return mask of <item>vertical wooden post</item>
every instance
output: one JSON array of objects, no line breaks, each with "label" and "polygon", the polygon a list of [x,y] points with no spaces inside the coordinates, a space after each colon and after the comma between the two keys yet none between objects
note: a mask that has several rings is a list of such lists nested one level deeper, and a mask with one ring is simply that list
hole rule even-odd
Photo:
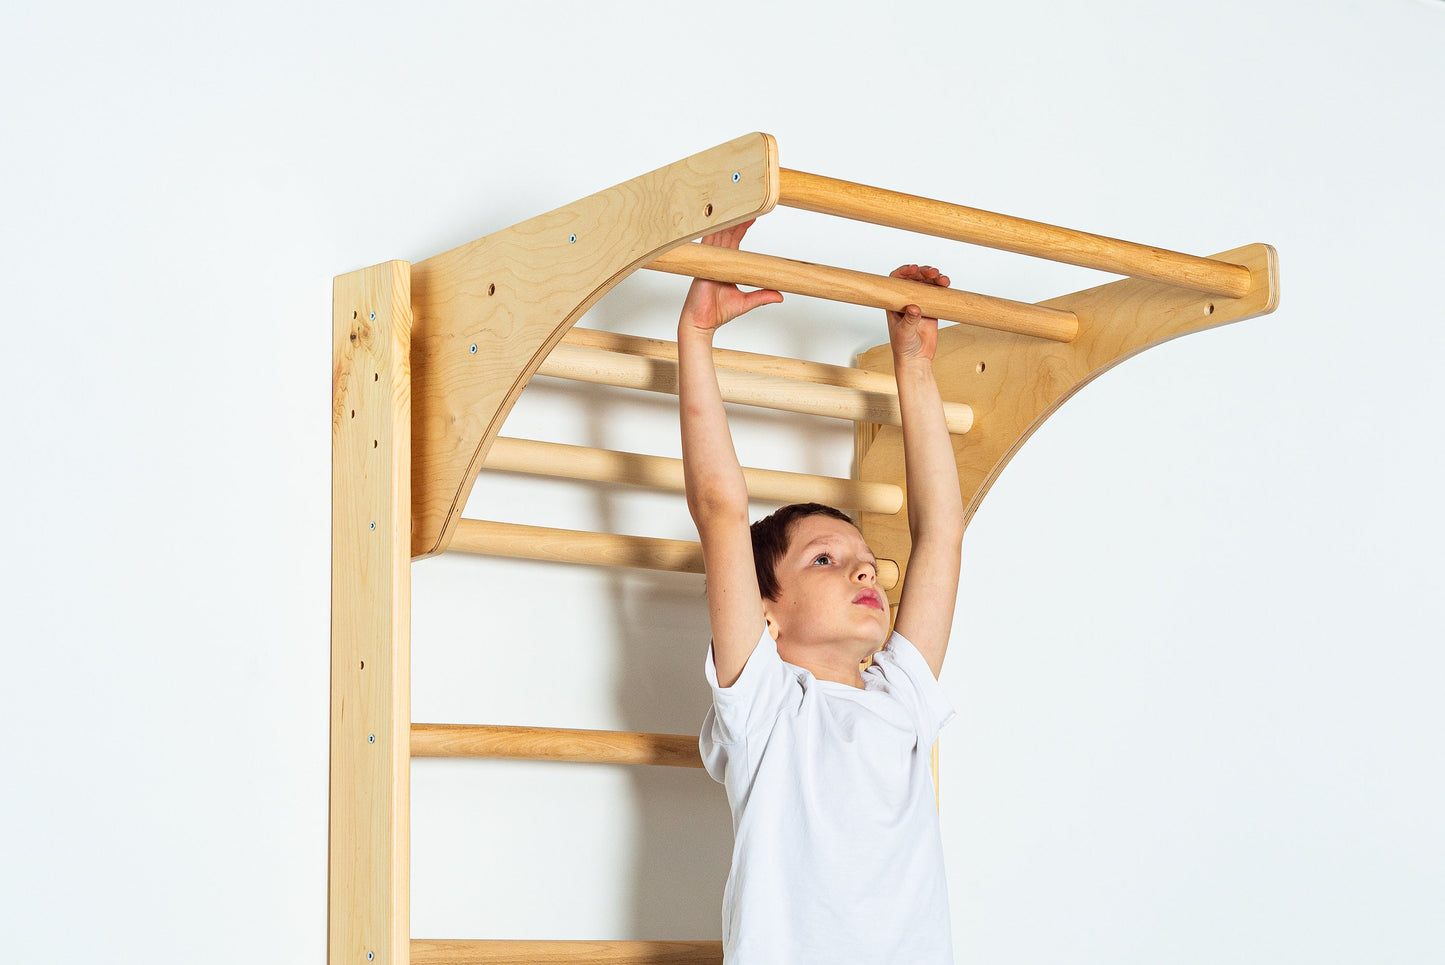
[{"label": "vertical wooden post", "polygon": [[328,909],[328,960],[331,965],[409,965],[409,826],[411,478],[410,263],[395,261],[335,277],[333,290],[332,555],[330,810]]}]

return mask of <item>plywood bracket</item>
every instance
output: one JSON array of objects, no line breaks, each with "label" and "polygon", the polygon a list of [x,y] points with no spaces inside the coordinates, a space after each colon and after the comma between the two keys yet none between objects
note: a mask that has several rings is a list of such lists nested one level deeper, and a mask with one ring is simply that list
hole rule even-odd
[{"label": "plywood bracket", "polygon": [[414,557],[430,556],[446,549],[488,449],[526,383],[576,320],[620,280],[671,248],[770,211],[778,201],[777,145],[771,136],[756,132],[412,265],[412,306],[416,321],[412,341]]},{"label": "plywood bracket", "polygon": [[[1041,305],[1073,312],[1079,319],[1079,335],[1071,342],[1058,342],[961,325],[940,330],[934,368],[943,400],[971,404],[976,422],[968,435],[953,438],[967,521],[972,519],[987,492],[1017,450],[1048,417],[1085,385],[1126,359],[1170,339],[1273,312],[1279,299],[1276,251],[1268,245],[1254,244],[1212,256],[1215,260],[1247,266],[1251,277],[1250,292],[1239,298],[1220,297],[1144,279],[1130,278],[1046,301]],[[905,485],[901,429],[865,424],[858,428],[858,479]],[[910,543],[906,511],[893,516],[864,513],[859,524],[876,555],[896,561],[905,572]],[[884,343],[859,355],[859,368],[892,372],[891,348]]]}]

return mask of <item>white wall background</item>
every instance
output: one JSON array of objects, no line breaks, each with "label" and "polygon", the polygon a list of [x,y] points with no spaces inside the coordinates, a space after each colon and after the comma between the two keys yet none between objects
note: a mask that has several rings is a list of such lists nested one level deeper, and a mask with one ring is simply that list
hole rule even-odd
[{"label": "white wall background", "polygon": [[[152,1],[120,6],[8,4],[0,16],[4,337],[3,769],[0,780],[0,958],[13,962],[324,962],[327,862],[330,278],[392,257],[414,261],[755,129],[778,136],[783,164],[1202,254],[1263,240],[1280,249],[1284,296],[1275,315],[1168,343],[1111,372],[1071,400],[1020,452],[973,521],[945,686],[960,712],[941,743],[943,822],[959,963],[1425,962],[1445,960],[1445,606],[1442,602],[1442,315],[1445,2],[1302,2],[822,5],[248,3],[230,9]],[[724,792],[697,770],[421,760],[413,767],[413,936],[532,938],[716,938],[731,838]],[[696,577],[448,557],[415,566],[414,719],[695,732],[707,705],[705,609]],[[944,265],[959,286],[1032,301],[1099,283],[1093,273],[780,210],[750,236],[755,249],[883,272],[906,260]],[[515,412],[508,433],[676,455],[670,402],[538,381]],[[470,514],[677,537],[691,535],[677,498],[497,478],[478,485]],[[723,344],[838,362],[885,338],[880,314],[793,298],[726,331]],[[848,474],[848,427],[740,411],[735,429],[745,463]],[[648,275],[627,280],[583,324],[666,336],[686,282]]]}]

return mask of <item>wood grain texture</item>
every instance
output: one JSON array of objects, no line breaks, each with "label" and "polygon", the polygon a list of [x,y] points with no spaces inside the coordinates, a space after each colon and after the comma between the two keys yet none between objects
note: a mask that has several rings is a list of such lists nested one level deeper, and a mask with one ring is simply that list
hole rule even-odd
[{"label": "wood grain texture", "polygon": [[[701,543],[689,541],[572,530],[471,519],[460,519],[449,551],[592,565],[617,566],[694,573],[704,573]],[[878,584],[890,590],[899,578],[899,569],[892,560],[878,558]]]},{"label": "wood grain texture", "polygon": [[[579,480],[648,487],[680,492],[686,489],[681,459],[499,436],[489,450],[484,467],[489,470],[524,473]],[[750,498],[785,503],[817,501],[839,508],[891,514],[902,507],[902,491],[898,486],[801,473],[743,467],[744,478]]]},{"label": "wood grain texture", "polygon": [[416,965],[721,965],[723,953],[721,941],[534,941],[417,939],[412,941],[412,962]]},{"label": "wood grain texture", "polygon": [[330,963],[364,962],[369,951],[376,965],[405,965],[409,949],[410,583],[410,380],[407,361],[411,326],[408,264],[392,262],[336,277],[333,296],[332,533],[328,954]]},{"label": "wood grain texture", "polygon": [[412,724],[411,753],[413,757],[459,757],[545,760],[585,763],[631,764],[702,768],[698,736],[690,735],[498,725],[417,724]]},{"label": "wood grain texture", "polygon": [[1250,291],[1250,272],[1246,267],[987,211],[782,168],[780,172],[780,205],[887,226],[1188,288],[1221,297],[1241,297]]},{"label": "wood grain texture", "polygon": [[669,248],[772,210],[777,198],[777,159],[774,138],[761,133],[746,136],[412,265],[413,348],[414,556],[427,556],[444,550],[490,445],[526,383],[563,334],[596,301],[622,279]]},{"label": "wood grain texture", "polygon": [[[821,383],[800,381],[724,368],[715,371],[723,401],[771,409],[847,420],[901,425],[901,411],[896,394],[884,394]],[[677,362],[560,343],[542,362],[536,373],[543,376],[676,395],[679,389]],[[950,432],[965,433],[972,427],[973,413],[967,405],[951,405],[945,411],[945,421]]]},{"label": "wood grain texture", "polygon": [[[1215,255],[1216,260],[1246,265],[1251,273],[1251,293],[1239,299],[1219,298],[1147,280],[1127,279],[1043,302],[1073,312],[1080,318],[1080,335],[1071,343],[1046,342],[1010,334],[956,326],[940,331],[934,367],[942,398],[970,402],[978,420],[968,436],[952,438],[968,523],[1012,456],[1047,417],[1084,386],[1127,358],[1174,338],[1269,313],[1278,304],[1278,270],[1274,249],[1260,243]],[[859,449],[865,446],[858,478],[905,486],[901,431],[889,426],[859,427]],[[910,544],[906,510],[895,515],[862,514],[859,523],[874,553],[898,561],[905,577]],[[859,365],[877,371],[892,371],[891,349],[886,343],[860,354]],[[897,603],[897,590],[891,590],[889,599]]]},{"label": "wood grain texture", "polygon": [[1079,322],[1067,312],[991,296],[909,280],[702,244],[676,246],[647,265],[648,269],[896,311],[917,303],[925,316],[1052,340],[1069,341],[1075,336]]}]

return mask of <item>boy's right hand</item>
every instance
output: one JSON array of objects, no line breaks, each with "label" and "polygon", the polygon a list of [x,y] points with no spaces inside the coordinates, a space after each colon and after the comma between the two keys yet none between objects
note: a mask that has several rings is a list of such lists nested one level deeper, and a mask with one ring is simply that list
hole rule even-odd
[{"label": "boy's right hand", "polygon": [[[744,293],[735,285],[694,278],[683,307],[679,326],[680,332],[690,329],[709,338],[720,326],[760,305],[783,302],[783,295],[778,291],[767,289]],[[705,244],[738,249],[742,239],[755,219],[705,236],[702,240]]]}]

